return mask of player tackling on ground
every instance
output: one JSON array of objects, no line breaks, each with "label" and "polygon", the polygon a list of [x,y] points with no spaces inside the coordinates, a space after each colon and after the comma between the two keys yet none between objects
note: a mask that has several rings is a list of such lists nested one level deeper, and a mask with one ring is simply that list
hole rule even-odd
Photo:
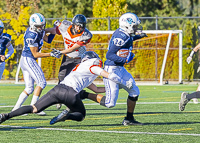
[{"label": "player tackling on ground", "polygon": [[[40,95],[42,91],[45,87],[46,86],[46,82],[43,71],[36,61],[37,58],[50,57],[50,56],[58,58],[60,58],[60,51],[56,50],[54,50],[50,53],[40,53],[40,51],[43,45],[43,40],[46,42],[51,43],[52,40],[49,35],[48,37],[44,31],[46,23],[43,15],[39,13],[34,13],[36,14],[32,14],[29,20],[29,24],[30,26],[26,31],[24,35],[24,46],[21,57],[20,62],[20,66],[22,70],[25,83],[25,88],[23,92],[20,95],[16,104],[12,110],[13,111],[19,108],[23,104],[30,94],[34,91],[31,103],[31,105],[35,104],[39,98]],[[38,115],[46,115],[45,112],[41,111],[43,112],[38,113]],[[35,81],[37,85],[34,90],[34,83]]]},{"label": "player tackling on ground", "polygon": [[[81,96],[81,91],[86,87],[97,93],[102,92],[100,93],[105,92],[105,88],[97,87],[92,83],[97,77],[99,75],[100,75],[121,85],[121,84],[128,89],[133,87],[133,83],[130,81],[126,81],[122,79],[117,75],[113,72],[109,73],[102,69],[102,62],[98,55],[94,52],[93,51],[89,51],[84,53],[81,59],[82,59],[80,64],[75,67],[70,74],[65,77],[63,81],[62,81],[52,89],[44,95],[33,105],[25,106],[21,107],[18,109],[7,114],[0,114],[0,123],[1,123],[11,118],[28,113],[37,113],[42,111],[52,105],[59,103],[65,104],[70,110],[70,112],[66,111],[65,115],[64,120],[69,120],[80,121],[84,120],[86,113],[85,108],[82,101],[80,97]],[[56,117],[52,120],[51,120],[50,124],[52,124],[56,123],[58,118]]]}]

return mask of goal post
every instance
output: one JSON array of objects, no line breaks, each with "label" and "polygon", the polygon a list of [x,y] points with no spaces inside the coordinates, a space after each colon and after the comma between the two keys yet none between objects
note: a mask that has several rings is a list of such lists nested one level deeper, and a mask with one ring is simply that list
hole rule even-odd
[{"label": "goal post", "polygon": [[[160,85],[164,84],[164,81],[178,81],[180,84],[182,81],[182,30],[142,30],[149,36],[144,38],[137,40],[133,42],[133,53],[135,53],[135,57],[129,64],[125,64],[125,69],[132,74],[136,81],[157,81]],[[91,50],[96,52],[104,62],[106,59],[106,55],[109,41],[114,31],[91,31],[93,37],[91,41],[86,46],[86,50]],[[46,58],[39,58],[38,60],[45,75],[46,80],[57,79],[58,77],[58,73],[61,62],[61,59],[57,59],[52,57]],[[53,42],[49,44],[44,43],[43,47],[41,52],[50,52],[54,48],[59,50],[63,50],[64,46],[62,36],[56,35]],[[18,68],[15,79],[17,84],[19,80],[23,79],[23,76],[19,77],[20,73],[20,67]]]}]

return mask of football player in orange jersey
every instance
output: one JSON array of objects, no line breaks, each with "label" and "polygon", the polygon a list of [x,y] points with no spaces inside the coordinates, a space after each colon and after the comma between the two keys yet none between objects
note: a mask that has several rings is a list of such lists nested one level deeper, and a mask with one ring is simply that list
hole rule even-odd
[{"label": "football player in orange jersey", "polygon": [[[84,52],[86,52],[86,48],[85,45],[91,41],[92,35],[91,33],[86,27],[87,20],[85,16],[81,14],[78,14],[73,17],[72,22],[70,21],[64,20],[61,22],[57,21],[53,24],[57,27],[46,29],[44,30],[48,33],[62,35],[64,42],[64,44],[65,50],[61,51],[61,52],[63,55],[62,63],[61,64],[58,77],[59,79],[59,83],[63,80],[65,76],[69,74],[74,67],[81,62],[81,57]],[[61,108],[61,104],[57,104],[56,106],[58,110],[59,109]],[[89,93],[85,92],[83,93],[88,95]]]}]

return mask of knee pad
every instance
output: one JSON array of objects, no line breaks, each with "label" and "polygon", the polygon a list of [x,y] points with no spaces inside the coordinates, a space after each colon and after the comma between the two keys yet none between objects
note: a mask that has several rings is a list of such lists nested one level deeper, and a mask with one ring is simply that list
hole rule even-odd
[{"label": "knee pad", "polygon": [[45,88],[47,83],[46,82],[46,81],[42,82],[41,82],[37,85],[40,86],[43,90]]},{"label": "knee pad", "polygon": [[29,93],[29,95],[33,93],[34,89],[34,86],[30,86],[32,87],[26,87],[25,90],[27,93],[28,95]]},{"label": "knee pad", "polygon": [[134,97],[132,97],[128,96],[128,100],[129,99],[132,101],[137,101],[138,100],[138,96]]}]

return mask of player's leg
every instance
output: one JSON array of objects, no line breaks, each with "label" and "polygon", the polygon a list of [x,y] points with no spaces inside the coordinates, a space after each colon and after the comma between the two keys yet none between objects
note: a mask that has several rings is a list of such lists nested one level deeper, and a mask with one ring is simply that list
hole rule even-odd
[{"label": "player's leg", "polygon": [[179,103],[179,110],[182,111],[186,108],[185,107],[190,100],[196,98],[200,98],[200,91],[199,91],[189,94],[185,92],[184,91],[181,95],[181,99]]},{"label": "player's leg", "polygon": [[136,104],[136,102],[138,99],[138,97],[140,93],[139,89],[136,85],[134,80],[131,74],[127,72],[128,71],[124,68],[121,70],[124,76],[122,77],[125,81],[132,80],[134,84],[132,89],[128,89],[128,88],[122,85],[120,85],[120,89],[121,87],[124,88],[129,94],[127,100],[127,114],[122,123],[124,125],[141,125],[143,124],[139,122],[134,119],[134,116],[133,116]]},{"label": "player's leg", "polygon": [[1,80],[5,67],[5,62],[0,62],[0,80]]},{"label": "player's leg", "polygon": [[[67,87],[68,88],[65,92],[65,94],[62,101],[59,101],[62,103],[66,105],[69,109],[67,110],[62,111],[59,115],[53,118],[50,122],[51,125],[56,123],[59,122],[67,120],[82,121],[84,118],[86,114],[85,108],[83,104],[81,98],[80,100],[80,95],[76,94],[78,93],[76,92],[72,89],[73,88]],[[62,91],[62,89],[59,90]]]},{"label": "player's leg", "polygon": [[[198,104],[198,99],[196,98],[194,98],[192,99],[194,104]],[[197,88],[196,92],[197,90],[197,92],[200,91],[200,84]]]},{"label": "player's leg", "polygon": [[18,108],[18,109],[6,114],[0,114],[0,123],[1,123],[11,118],[25,114],[30,113],[38,113],[52,105],[56,104],[57,102],[58,104],[58,99],[56,98],[60,96],[56,96],[58,95],[58,87],[55,87],[52,89],[46,94],[40,98],[36,104],[27,106],[25,106]]},{"label": "player's leg", "polygon": [[[31,58],[29,58],[25,57],[27,58],[23,61],[25,61],[24,64],[25,62],[26,69],[29,73],[32,79],[34,79],[34,81],[35,81],[37,85],[35,89],[34,88],[34,93],[32,98],[31,105],[35,104],[38,100],[40,96],[42,91],[46,86],[46,81],[44,75],[44,74],[41,68],[35,60]],[[42,111],[41,113],[36,113],[39,115],[46,115],[46,113]]]},{"label": "player's leg", "polygon": [[22,57],[20,61],[20,65],[22,70],[25,84],[25,88],[24,90],[20,95],[17,102],[16,103],[13,109],[11,110],[13,111],[21,107],[22,105],[28,97],[34,90],[34,81],[32,77],[31,77],[29,73],[26,69],[27,67],[26,68],[26,63],[24,63],[24,59],[26,58]]}]

